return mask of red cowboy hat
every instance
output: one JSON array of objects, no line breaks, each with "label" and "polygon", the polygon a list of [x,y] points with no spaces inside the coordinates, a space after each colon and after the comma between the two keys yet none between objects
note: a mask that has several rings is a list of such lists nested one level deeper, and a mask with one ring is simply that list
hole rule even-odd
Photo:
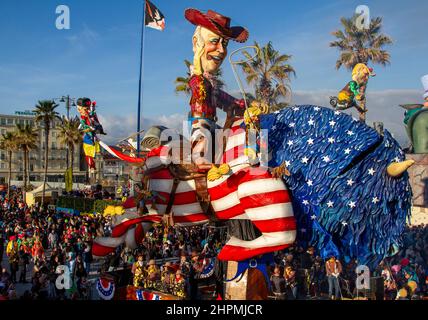
[{"label": "red cowboy hat", "polygon": [[231,39],[241,43],[246,41],[249,36],[249,32],[244,27],[236,26],[230,27],[230,23],[231,19],[216,12],[209,9],[206,14],[196,9],[190,9],[185,10],[185,18],[194,25],[203,27],[227,39]]}]

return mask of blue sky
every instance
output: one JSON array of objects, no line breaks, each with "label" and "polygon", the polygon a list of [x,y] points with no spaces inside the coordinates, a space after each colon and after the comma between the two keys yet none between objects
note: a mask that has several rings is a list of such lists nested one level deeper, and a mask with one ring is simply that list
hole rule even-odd
[{"label": "blue sky", "polygon": [[[422,94],[421,76],[428,73],[428,35],[426,31],[426,14],[428,10],[428,0],[392,1],[380,0],[363,2],[348,0],[320,1],[310,0],[302,1],[280,0],[263,1],[247,0],[152,0],[166,16],[166,30],[162,32],[146,28],[144,94],[143,113],[145,118],[154,120],[177,114],[185,114],[188,109],[187,97],[174,94],[174,78],[185,73],[183,60],[192,58],[191,37],[194,27],[184,19],[184,10],[190,6],[203,10],[212,9],[232,17],[232,23],[246,26],[250,32],[249,45],[255,40],[262,44],[271,40],[276,49],[293,56],[291,62],[298,75],[292,82],[292,89],[297,93],[293,100],[300,103],[311,102],[310,95],[325,97],[325,92],[338,91],[349,79],[349,72],[345,70],[335,71],[335,62],[339,53],[327,44],[333,39],[331,32],[339,27],[340,16],[351,16],[359,4],[369,5],[372,16],[382,16],[384,20],[384,32],[394,39],[394,44],[388,48],[392,57],[390,67],[374,66],[378,76],[370,81],[369,89],[375,92],[384,92],[386,96],[376,103],[395,103],[389,107],[399,118],[403,112],[396,106],[398,102],[388,100],[389,92],[406,93],[398,96],[407,99],[399,102],[419,102]],[[0,53],[0,112],[5,113],[32,108],[36,101],[68,94],[74,97],[89,96],[98,102],[100,114],[107,119],[130,117],[129,125],[135,118],[137,101],[140,28],[142,13],[142,1],[65,0],[61,2],[50,0],[1,0],[0,5],[0,38],[2,42]],[[55,29],[56,5],[67,4],[71,11],[71,30],[59,30]],[[230,66],[226,61],[223,66],[227,89],[232,92],[237,92],[237,85],[233,79]],[[229,50],[239,48],[238,44],[231,42]],[[320,104],[328,106],[328,100],[319,99]]]}]

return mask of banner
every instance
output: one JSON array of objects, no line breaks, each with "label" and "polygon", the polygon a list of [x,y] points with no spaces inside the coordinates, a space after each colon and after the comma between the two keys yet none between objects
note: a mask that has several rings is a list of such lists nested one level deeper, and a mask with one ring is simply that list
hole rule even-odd
[{"label": "banner", "polygon": [[70,192],[72,191],[73,181],[73,174],[72,169],[70,166],[65,172],[65,186],[66,192]]}]

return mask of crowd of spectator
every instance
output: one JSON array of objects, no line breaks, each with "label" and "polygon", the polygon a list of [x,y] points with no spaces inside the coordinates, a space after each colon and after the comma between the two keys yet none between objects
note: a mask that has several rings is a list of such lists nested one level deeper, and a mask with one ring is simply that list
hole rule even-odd
[{"label": "crowd of spectator", "polygon": [[[8,200],[4,194],[1,199],[0,218],[0,299],[92,299],[90,274],[96,279],[101,274],[118,270],[129,270],[131,277],[128,284],[136,287],[155,290],[190,299],[200,299],[202,294],[198,291],[198,281],[206,266],[217,254],[226,241],[227,233],[224,227],[201,226],[188,228],[179,228],[154,225],[137,249],[131,250],[122,246],[108,256],[93,271],[94,261],[91,252],[92,241],[98,236],[109,236],[111,232],[111,219],[102,215],[86,216],[68,216],[36,205],[30,208],[26,206],[21,192],[17,189]],[[314,248],[293,247],[275,253],[275,262],[270,271],[272,289],[271,296],[275,299],[318,299],[322,298],[337,299],[361,297],[369,297],[366,291],[357,290],[356,260],[346,263],[339,257],[331,257],[325,261],[319,256]],[[419,299],[427,296],[428,238],[428,227],[422,226],[407,227],[403,240],[404,246],[395,256],[386,259],[372,272],[371,277],[383,277],[385,299]],[[57,279],[66,272],[62,266],[67,267],[71,275],[71,288],[57,288]],[[31,287],[18,296],[16,289],[17,284],[31,282]],[[90,192],[76,193],[75,196],[96,197],[101,195],[97,190]],[[222,287],[222,279],[216,279],[214,296],[220,294]],[[99,190],[102,197],[111,196]],[[5,250],[7,259],[3,259]]]}]

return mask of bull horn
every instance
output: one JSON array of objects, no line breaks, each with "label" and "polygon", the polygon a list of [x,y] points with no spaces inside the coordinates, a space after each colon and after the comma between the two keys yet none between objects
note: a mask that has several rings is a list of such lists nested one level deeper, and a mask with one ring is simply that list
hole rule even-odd
[{"label": "bull horn", "polygon": [[394,162],[390,164],[387,168],[387,172],[389,176],[394,177],[398,177],[403,174],[406,170],[412,166],[415,162],[414,160],[405,160],[407,161],[399,162]]}]

